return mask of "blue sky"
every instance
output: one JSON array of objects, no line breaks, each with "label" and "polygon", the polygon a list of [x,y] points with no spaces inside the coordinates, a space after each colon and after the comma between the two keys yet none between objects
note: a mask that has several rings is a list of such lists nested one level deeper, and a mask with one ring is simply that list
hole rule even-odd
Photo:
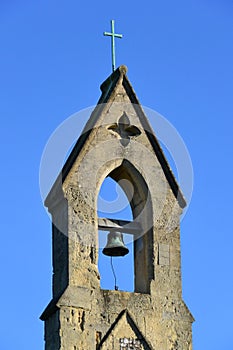
[{"label": "blue sky", "polygon": [[117,40],[117,65],[124,64],[128,65],[128,76],[142,104],[159,112],[173,124],[183,138],[191,156],[194,172],[194,188],[192,201],[181,226],[183,295],[196,320],[193,329],[194,349],[202,350],[233,349],[231,317],[233,311],[232,250],[233,240],[232,233],[232,191],[233,107],[232,101],[233,81],[233,4],[230,0],[162,1],[127,2],[91,1],[79,2],[71,0],[63,1],[7,1],[1,0],[0,5],[0,29],[1,51],[0,58],[1,80],[0,94],[1,102],[1,180],[2,248],[0,258],[2,288],[1,292],[0,349],[8,350],[17,349],[27,350],[43,348],[43,326],[39,316],[51,297],[51,224],[41,202],[39,183],[39,169],[41,156],[45,145],[52,132],[60,123],[75,112],[95,104],[100,96],[99,84],[111,73],[110,39],[103,36],[103,31],[109,31],[111,18],[116,20],[116,32],[124,34],[123,39]]}]

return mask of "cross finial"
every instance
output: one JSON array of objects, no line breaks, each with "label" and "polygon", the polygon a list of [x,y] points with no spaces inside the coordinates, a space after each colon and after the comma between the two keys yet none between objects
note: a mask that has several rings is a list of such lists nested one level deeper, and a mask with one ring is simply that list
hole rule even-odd
[{"label": "cross finial", "polygon": [[114,24],[114,20],[111,20],[111,33],[107,32],[104,32],[104,35],[107,36],[111,36],[111,43],[112,59],[112,68],[113,72],[114,72],[116,68],[115,55],[115,37],[117,38],[121,38],[124,36],[121,34],[116,34],[115,31]]}]

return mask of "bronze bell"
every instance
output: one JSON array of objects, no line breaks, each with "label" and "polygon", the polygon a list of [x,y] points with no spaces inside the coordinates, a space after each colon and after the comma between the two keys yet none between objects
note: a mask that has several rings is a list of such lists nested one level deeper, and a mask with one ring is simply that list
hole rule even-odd
[{"label": "bronze bell", "polygon": [[123,239],[123,234],[120,232],[113,231],[109,233],[107,239],[107,244],[105,248],[103,250],[103,254],[109,256],[124,256],[129,253],[129,249],[125,246]]}]

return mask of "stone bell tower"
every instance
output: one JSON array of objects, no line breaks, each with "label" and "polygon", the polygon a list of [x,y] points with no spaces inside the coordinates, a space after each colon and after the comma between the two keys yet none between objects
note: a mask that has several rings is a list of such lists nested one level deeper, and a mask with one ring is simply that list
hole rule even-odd
[{"label": "stone bell tower", "polygon": [[[162,151],[131,85],[126,75],[127,70],[125,66],[120,66],[101,86],[102,94],[98,103],[45,201],[53,221],[52,233],[53,247],[53,292],[52,299],[40,317],[45,323],[45,350],[92,350],[96,349],[111,350],[143,349],[150,350],[192,350],[192,326],[193,318],[182,298],[180,254],[180,231],[179,218],[186,203]],[[134,292],[127,292],[119,290],[103,290],[100,286],[100,275],[98,269],[98,230],[126,233],[133,235],[134,253]],[[133,222],[97,217],[97,199],[101,185],[107,176],[120,183],[129,200],[133,216]]]}]

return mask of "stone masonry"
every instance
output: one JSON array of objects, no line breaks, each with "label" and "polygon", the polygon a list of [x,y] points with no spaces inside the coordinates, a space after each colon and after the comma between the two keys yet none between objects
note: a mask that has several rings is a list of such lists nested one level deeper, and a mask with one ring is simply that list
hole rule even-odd
[{"label": "stone masonry", "polygon": [[[131,86],[126,75],[127,67],[121,66],[101,85],[102,95],[86,126],[50,192],[45,203],[52,217],[53,225],[53,298],[40,317],[45,323],[45,350],[92,350],[96,349],[111,350],[131,349],[164,350],[192,350],[192,326],[193,318],[182,298],[180,255],[180,231],[179,218],[185,205],[185,201],[155,136]],[[101,290],[100,285],[100,277],[98,269],[98,232],[97,199],[102,182],[108,175],[118,182],[124,179],[128,180],[133,188],[133,194],[129,193],[127,182],[123,189],[128,196],[132,195],[130,202],[134,219],[134,224],[140,227],[140,233],[135,233],[134,252],[135,293],[112,290]]]}]

